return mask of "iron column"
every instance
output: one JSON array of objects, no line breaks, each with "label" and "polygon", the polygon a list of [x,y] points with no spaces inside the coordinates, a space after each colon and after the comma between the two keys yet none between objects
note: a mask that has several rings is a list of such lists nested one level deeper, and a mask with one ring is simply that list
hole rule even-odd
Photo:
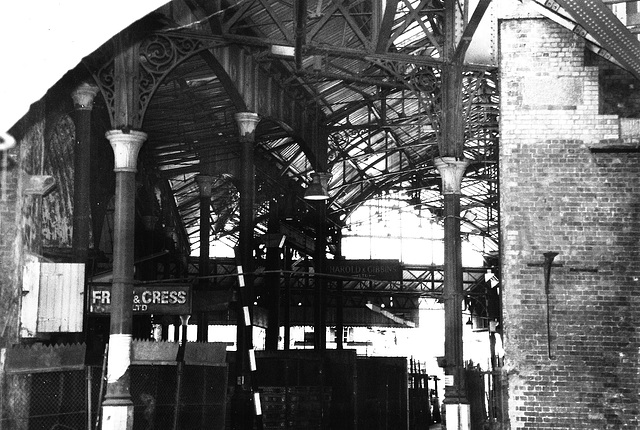
[{"label": "iron column", "polygon": [[94,99],[99,90],[95,84],[82,83],[71,93],[74,104],[75,114],[74,120],[76,129],[74,151],[74,198],[72,247],[74,261],[78,263],[87,263],[90,234],[90,171],[91,149],[91,115]]},{"label": "iron column", "polygon": [[133,405],[130,392],[130,368],[132,341],[132,306],[134,271],[134,243],[136,174],[137,168],[137,157],[140,149],[147,136],[144,132],[136,131],[123,132],[119,130],[114,130],[106,132],[106,137],[110,141],[114,154],[114,169],[116,177],[113,253],[113,280],[111,292],[111,315],[108,360],[107,389],[102,408],[102,430],[130,430],[133,426]]},{"label": "iron column", "polygon": [[[200,197],[200,233],[199,280],[198,285],[200,293],[206,296],[206,291],[209,285],[209,279],[207,278],[210,274],[209,262],[210,216],[213,176],[200,174],[196,178],[199,187]],[[197,340],[201,342],[208,342],[208,315],[206,311],[202,311],[198,313],[197,327]]]},{"label": "iron column", "polygon": [[445,312],[445,397],[444,401],[446,414],[447,428],[454,430],[468,430],[470,426],[470,409],[466,394],[463,354],[462,321],[463,277],[461,256],[460,207],[461,182],[469,162],[465,159],[458,159],[454,157],[441,157],[434,160],[436,166],[442,178],[442,193],[444,197],[444,251],[445,255],[444,269],[443,293]]},{"label": "iron column", "polygon": [[[238,297],[238,303],[244,303],[250,311],[253,301],[253,248],[255,181],[254,151],[255,129],[260,119],[256,113],[248,112],[241,112],[234,115],[239,129],[239,139],[241,148],[240,173],[240,187],[239,258],[245,277],[244,300]],[[250,391],[250,372],[248,372],[248,353],[252,346],[252,325],[246,326],[243,320],[243,310],[239,306],[237,310],[237,339],[236,364],[236,385],[232,401],[234,414],[232,428],[237,429],[251,429],[252,421]]]},{"label": "iron column", "polygon": [[[251,307],[253,300],[253,244],[254,222],[255,178],[254,151],[255,129],[260,119],[256,113],[248,112],[241,112],[234,115],[239,129],[239,138],[241,147],[240,174],[240,201],[239,240],[240,260],[245,274],[246,290],[246,304]],[[237,364],[244,368],[246,352],[252,341],[251,333],[245,330],[244,325],[238,324],[238,360]]]}]

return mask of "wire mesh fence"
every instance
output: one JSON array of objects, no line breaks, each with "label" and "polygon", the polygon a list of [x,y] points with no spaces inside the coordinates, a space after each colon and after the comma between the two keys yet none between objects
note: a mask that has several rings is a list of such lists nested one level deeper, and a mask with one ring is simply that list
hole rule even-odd
[{"label": "wire mesh fence", "polygon": [[[83,369],[46,372],[23,372],[7,373],[2,382],[2,411],[1,430],[23,430],[40,429],[44,430],[63,429],[87,429],[91,415],[89,409],[91,403],[88,397],[93,390],[87,386],[92,383],[91,378],[94,368],[87,367]],[[96,376],[99,378],[99,368]]]},{"label": "wire mesh fence", "polygon": [[[225,366],[153,365],[131,366],[131,392],[134,410],[134,430],[169,429],[175,430],[224,429],[226,398],[227,370]],[[99,421],[102,381],[102,368],[87,366],[81,369],[74,370],[25,372],[7,372],[0,382],[0,430],[97,430],[101,427]]]}]

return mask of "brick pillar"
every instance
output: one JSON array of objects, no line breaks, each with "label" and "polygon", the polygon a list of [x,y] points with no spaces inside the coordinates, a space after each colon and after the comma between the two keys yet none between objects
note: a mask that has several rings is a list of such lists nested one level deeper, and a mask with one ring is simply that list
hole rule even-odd
[{"label": "brick pillar", "polygon": [[[504,372],[507,382],[510,429],[639,428],[640,352],[638,292],[640,288],[640,167],[637,150],[638,134],[628,141],[620,137],[621,121],[616,115],[603,115],[600,110],[602,96],[598,68],[585,66],[585,42],[581,37],[549,20],[529,15],[500,20],[501,95],[500,190],[503,322],[505,358]],[[557,251],[546,287],[545,255]],[[623,101],[625,93],[616,96]]]}]

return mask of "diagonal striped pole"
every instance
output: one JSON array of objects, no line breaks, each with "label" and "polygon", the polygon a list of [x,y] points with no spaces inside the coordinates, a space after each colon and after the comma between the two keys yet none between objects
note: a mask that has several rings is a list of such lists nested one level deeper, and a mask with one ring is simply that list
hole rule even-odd
[{"label": "diagonal striped pole", "polygon": [[[257,426],[257,430],[262,430],[263,426],[262,411],[260,395],[257,384],[257,379],[255,376],[257,368],[254,345],[247,343],[246,351],[239,351],[239,354],[243,354],[246,358],[247,367],[238,369],[236,384],[236,389],[246,394],[243,398],[250,397],[253,404],[253,415]],[[242,264],[237,264],[238,282],[238,289],[237,293],[239,309],[241,309],[241,314],[238,318],[238,324],[243,326],[244,332],[253,331],[253,326],[251,316],[250,302],[251,298],[247,294],[245,278]],[[242,346],[238,344],[239,350]]]}]

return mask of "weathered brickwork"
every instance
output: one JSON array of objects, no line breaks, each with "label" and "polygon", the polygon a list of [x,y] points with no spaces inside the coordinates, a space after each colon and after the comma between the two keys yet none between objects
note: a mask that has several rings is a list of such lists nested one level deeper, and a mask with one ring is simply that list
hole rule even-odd
[{"label": "weathered brickwork", "polygon": [[0,192],[0,330],[0,347],[4,347],[17,341],[18,331],[17,327],[20,303],[17,291],[17,281],[16,262],[19,246],[19,233],[18,224],[19,202],[17,197],[18,193],[18,170],[16,164],[12,161],[18,149],[14,148],[7,154],[0,153],[0,157],[7,159],[6,167],[1,167]]},{"label": "weathered brickwork", "polygon": [[[597,68],[584,66],[584,44],[579,37],[545,18],[503,19],[500,24],[501,88],[501,143],[500,164],[504,346],[506,355],[505,370],[508,380],[509,418],[512,429],[603,429],[640,428],[640,216],[640,157],[634,152],[592,152],[591,147],[631,145],[635,142],[620,140],[620,119],[615,115],[602,115]],[[547,336],[547,312],[543,252],[559,252],[551,269],[549,307],[551,337]]]},{"label": "weathered brickwork", "polygon": [[[39,253],[41,247],[39,214],[41,198],[35,197],[24,192],[27,187],[29,175],[40,174],[44,139],[45,111],[43,101],[32,104],[30,111],[13,130],[18,137],[17,145],[9,150],[7,167],[0,167],[0,349],[19,342],[20,320],[22,289],[22,271],[26,252]],[[0,158],[6,155],[0,153]]]}]

